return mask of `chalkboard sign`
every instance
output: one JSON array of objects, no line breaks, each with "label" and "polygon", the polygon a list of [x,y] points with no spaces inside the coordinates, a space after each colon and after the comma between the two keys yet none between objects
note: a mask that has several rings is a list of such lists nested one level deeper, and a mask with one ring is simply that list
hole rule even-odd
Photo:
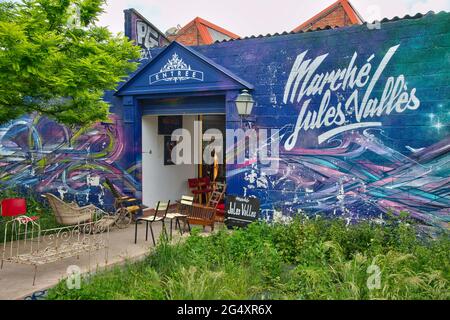
[{"label": "chalkboard sign", "polygon": [[259,199],[255,198],[247,198],[235,196],[227,196],[226,203],[226,207],[225,222],[228,227],[236,226],[240,227],[244,227],[252,222],[257,220],[259,215],[260,205]]}]

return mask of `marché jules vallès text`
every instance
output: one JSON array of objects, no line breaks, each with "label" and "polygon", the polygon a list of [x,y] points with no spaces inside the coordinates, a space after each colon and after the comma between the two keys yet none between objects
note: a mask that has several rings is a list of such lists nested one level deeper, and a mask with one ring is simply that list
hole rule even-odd
[{"label": "march\u00e9 jules vall\u00e8s text", "polygon": [[[318,136],[319,145],[332,137],[346,131],[360,128],[381,127],[382,123],[372,118],[389,115],[393,112],[402,113],[407,110],[417,110],[420,106],[420,101],[416,95],[416,87],[409,90],[404,75],[390,76],[382,86],[383,90],[380,97],[372,97],[375,88],[388,64],[397,51],[400,45],[390,47],[376,69],[372,64],[375,54],[370,55],[361,67],[356,64],[358,53],[355,52],[346,68],[332,70],[325,73],[317,73],[318,69],[325,61],[329,54],[324,54],[313,59],[307,59],[307,50],[297,56],[285,86],[283,102],[299,105],[300,109],[294,130],[285,142],[285,150],[293,150],[299,138],[300,131],[332,127],[335,127]],[[322,97],[319,109],[314,111],[315,106],[311,106],[312,99],[318,95]]]},{"label": "march\u00e9 jules vall\u00e8s text", "polygon": [[253,205],[251,204],[249,199],[237,197],[230,204],[230,206],[228,210],[228,215],[247,217],[252,218],[256,218],[257,214],[257,210],[254,210]]},{"label": "march\u00e9 jules vall\u00e8s text", "polygon": [[222,304],[220,308],[216,307],[200,306],[189,306],[186,304],[177,308],[177,315],[198,316],[203,316],[205,319],[213,315],[219,315],[223,316],[234,315],[272,315],[272,305],[248,305],[242,304],[238,305],[230,304],[231,305]]}]

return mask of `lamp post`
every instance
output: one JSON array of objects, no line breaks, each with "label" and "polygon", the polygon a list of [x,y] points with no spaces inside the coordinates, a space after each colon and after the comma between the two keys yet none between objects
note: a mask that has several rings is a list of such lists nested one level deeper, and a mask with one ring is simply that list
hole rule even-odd
[{"label": "lamp post", "polygon": [[253,99],[252,95],[247,91],[249,90],[244,89],[237,97],[235,101],[237,110],[239,115],[241,119],[241,128],[242,126],[244,117],[248,117],[251,113],[255,102]]}]

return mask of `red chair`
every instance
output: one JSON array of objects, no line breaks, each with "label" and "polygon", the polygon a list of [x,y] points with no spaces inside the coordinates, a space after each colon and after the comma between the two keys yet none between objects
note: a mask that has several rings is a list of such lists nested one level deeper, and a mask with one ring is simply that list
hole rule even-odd
[{"label": "red chair", "polygon": [[205,178],[189,179],[188,180],[188,184],[189,188],[193,194],[195,200],[196,198],[198,202],[202,202],[197,199],[203,199],[202,195],[205,195],[205,199],[207,199],[209,194],[213,191],[212,190],[211,185],[209,177],[203,177]]},{"label": "red chair", "polygon": [[216,212],[216,221],[223,222],[224,220],[225,215],[226,211],[225,207],[225,203],[221,203],[217,205]]},{"label": "red chair", "polygon": [[[27,212],[26,200],[22,198],[14,198],[10,199],[5,199],[1,201],[1,213],[2,217],[15,217],[24,216],[28,213]],[[39,219],[39,217],[35,216],[34,216],[27,217],[34,221]]]}]

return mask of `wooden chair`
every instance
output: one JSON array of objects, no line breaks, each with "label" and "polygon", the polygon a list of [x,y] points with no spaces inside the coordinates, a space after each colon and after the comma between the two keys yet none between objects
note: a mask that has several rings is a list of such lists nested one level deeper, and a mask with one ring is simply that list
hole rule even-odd
[{"label": "wooden chair", "polygon": [[[156,245],[156,242],[154,237],[154,233],[152,227],[153,222],[161,222],[162,224],[163,231],[167,237],[167,231],[165,225],[165,219],[167,215],[168,209],[169,211],[170,199],[168,202],[164,202],[158,201],[154,213],[147,217],[140,217],[136,219],[135,226],[135,245],[137,242],[137,230],[139,221],[142,221],[146,223],[146,241],[148,241],[148,230],[150,226],[150,228],[153,244]],[[148,211],[147,209],[143,212]]]},{"label": "wooden chair", "polygon": [[214,230],[215,218],[215,209],[210,207],[195,203],[193,203],[192,206],[190,213],[189,211],[188,220],[189,224],[200,225],[202,225],[204,230],[206,226],[210,226],[212,231]]},{"label": "wooden chair", "polygon": [[217,218],[217,213],[220,214],[226,210],[220,208],[226,189],[226,184],[216,182],[206,205],[204,205],[193,203],[191,211],[188,216],[188,220],[190,224],[201,225],[205,228],[206,226],[210,226],[212,231],[214,231],[214,226],[216,221],[223,221],[223,219]]},{"label": "wooden chair", "polygon": [[144,207],[143,205],[139,204],[141,202],[137,199],[129,196],[125,196],[119,193],[119,192],[113,183],[107,178],[106,177],[105,182],[105,183],[108,188],[111,192],[114,198],[114,205],[116,212],[116,213],[121,210],[125,209],[126,210],[132,215],[139,213]]},{"label": "wooden chair", "polygon": [[212,191],[211,187],[211,183],[209,177],[203,177],[205,178],[188,179],[188,186],[194,196],[194,201],[200,203],[201,203],[203,199],[203,194],[205,197],[206,200]]}]

